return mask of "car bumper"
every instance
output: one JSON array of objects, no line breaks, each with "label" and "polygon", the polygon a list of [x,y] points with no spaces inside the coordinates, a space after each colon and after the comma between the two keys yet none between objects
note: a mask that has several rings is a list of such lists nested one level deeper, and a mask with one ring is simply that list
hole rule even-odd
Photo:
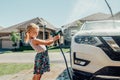
[{"label": "car bumper", "polygon": [[96,75],[92,73],[85,72],[74,69],[73,70],[73,80],[120,80],[120,76],[116,76],[102,75]]}]

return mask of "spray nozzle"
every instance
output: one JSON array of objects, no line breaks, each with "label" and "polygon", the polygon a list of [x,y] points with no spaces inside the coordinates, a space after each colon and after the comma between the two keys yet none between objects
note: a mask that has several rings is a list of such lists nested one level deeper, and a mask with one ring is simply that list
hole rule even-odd
[{"label": "spray nozzle", "polygon": [[62,35],[62,30],[60,30],[56,32],[51,32],[51,34],[53,37],[59,34]]}]

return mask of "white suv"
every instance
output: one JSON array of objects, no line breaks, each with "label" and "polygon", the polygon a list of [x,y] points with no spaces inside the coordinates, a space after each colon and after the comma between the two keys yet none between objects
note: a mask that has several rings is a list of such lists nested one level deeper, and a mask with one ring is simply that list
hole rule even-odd
[{"label": "white suv", "polygon": [[72,60],[73,78],[73,80],[120,80],[120,21],[104,20],[106,21],[89,21],[84,23],[79,32],[76,33],[72,38],[71,48]]}]

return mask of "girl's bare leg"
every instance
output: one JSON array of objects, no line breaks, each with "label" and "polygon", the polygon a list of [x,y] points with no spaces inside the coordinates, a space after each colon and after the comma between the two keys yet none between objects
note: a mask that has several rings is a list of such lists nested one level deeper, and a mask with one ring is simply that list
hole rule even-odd
[{"label": "girl's bare leg", "polygon": [[34,80],[40,80],[42,75],[40,74],[34,74],[33,79]]}]

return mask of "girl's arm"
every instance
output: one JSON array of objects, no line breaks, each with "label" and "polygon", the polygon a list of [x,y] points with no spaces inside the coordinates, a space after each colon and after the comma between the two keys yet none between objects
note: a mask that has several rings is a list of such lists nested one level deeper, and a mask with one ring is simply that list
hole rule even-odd
[{"label": "girl's arm", "polygon": [[46,40],[37,39],[33,40],[33,44],[36,45],[40,45],[38,44],[44,45],[48,45],[52,44],[52,43],[60,38],[60,36],[56,36],[50,39]]}]

